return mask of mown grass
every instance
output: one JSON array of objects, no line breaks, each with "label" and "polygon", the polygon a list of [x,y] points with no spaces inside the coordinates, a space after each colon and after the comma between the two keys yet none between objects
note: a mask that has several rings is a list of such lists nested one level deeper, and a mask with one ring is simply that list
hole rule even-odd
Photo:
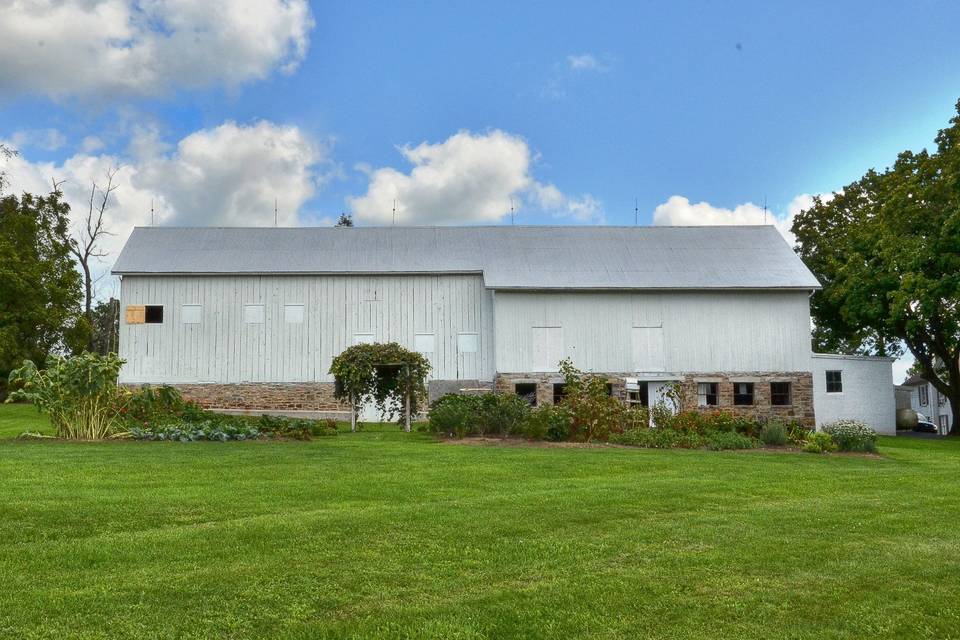
[{"label": "mown grass", "polygon": [[660,451],[623,449],[458,446],[435,442],[425,435],[370,431],[307,442],[177,443],[80,443],[7,441],[0,444],[0,638],[186,638],[626,638],[949,638],[960,634],[960,484],[960,442],[886,438],[880,443],[884,458],[748,452]]}]

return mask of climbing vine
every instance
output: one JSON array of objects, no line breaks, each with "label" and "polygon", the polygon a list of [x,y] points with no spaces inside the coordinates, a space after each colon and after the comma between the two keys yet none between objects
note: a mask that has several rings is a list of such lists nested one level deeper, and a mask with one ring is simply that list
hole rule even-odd
[{"label": "climbing vine", "polygon": [[[416,414],[427,397],[426,378],[431,368],[430,363],[422,354],[408,350],[396,342],[353,345],[334,358],[329,371],[336,379],[335,398],[342,400],[353,400],[355,407],[369,401],[375,402],[378,409],[388,420],[394,418],[397,411],[403,407],[404,399],[409,391],[411,414]],[[391,398],[397,402],[390,403]]]}]

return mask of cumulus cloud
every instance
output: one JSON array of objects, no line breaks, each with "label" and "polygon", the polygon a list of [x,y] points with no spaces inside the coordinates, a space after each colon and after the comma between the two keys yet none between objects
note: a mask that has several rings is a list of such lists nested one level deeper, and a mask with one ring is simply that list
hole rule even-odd
[{"label": "cumulus cloud", "polygon": [[201,2],[189,0],[0,0],[0,93],[24,92],[59,97],[71,95],[157,95],[178,87],[194,88],[210,85],[232,85],[265,77],[276,69],[291,71],[304,58],[313,21],[306,0],[205,0]]},{"label": "cumulus cloud", "polygon": [[[655,208],[653,218],[653,225],[691,226],[702,225],[750,225],[771,224],[777,228],[791,246],[795,243],[795,236],[790,232],[795,216],[812,205],[814,196],[809,194],[800,194],[792,199],[784,211],[779,212],[767,211],[766,216],[763,207],[750,202],[738,205],[732,209],[714,206],[707,202],[691,203],[686,197],[675,195]],[[820,197],[828,201],[832,194],[822,194]]]},{"label": "cumulus cloud", "polygon": [[152,206],[156,224],[201,225],[273,226],[274,204],[276,197],[279,225],[297,224],[300,207],[314,194],[321,176],[316,171],[328,161],[328,148],[309,139],[299,128],[262,121],[248,126],[227,122],[217,127],[196,131],[169,148],[157,141],[155,132],[141,132],[139,140],[127,155],[77,153],[60,164],[30,161],[23,155],[9,159],[5,168],[11,183],[6,192],[48,193],[54,179],[62,182],[61,189],[70,206],[73,223],[77,225],[87,211],[92,181],[102,186],[108,169],[120,167],[114,179],[116,187],[107,215],[108,238],[104,246],[111,255],[104,263],[105,267],[113,261],[134,226],[150,224]]},{"label": "cumulus cloud", "polygon": [[458,132],[442,142],[400,147],[399,152],[413,167],[408,173],[389,167],[380,168],[358,167],[369,175],[369,183],[365,195],[347,198],[358,221],[376,224],[391,224],[395,202],[397,222],[405,224],[439,224],[494,223],[509,215],[512,205],[516,211],[527,205],[554,215],[582,221],[596,221],[602,218],[600,203],[589,195],[574,198],[563,194],[555,185],[538,182],[531,174],[533,158],[528,144],[520,137],[498,130],[483,133]]}]

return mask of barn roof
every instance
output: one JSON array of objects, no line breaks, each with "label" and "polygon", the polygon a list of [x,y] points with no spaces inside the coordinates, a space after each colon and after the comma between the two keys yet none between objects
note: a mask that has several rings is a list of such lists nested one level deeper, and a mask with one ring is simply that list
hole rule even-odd
[{"label": "barn roof", "polygon": [[269,274],[309,274],[482,273],[486,287],[497,289],[771,289],[815,289],[820,284],[773,226],[656,227],[564,226],[476,226],[472,227],[226,228],[138,227],[131,234],[112,271],[120,275]]}]

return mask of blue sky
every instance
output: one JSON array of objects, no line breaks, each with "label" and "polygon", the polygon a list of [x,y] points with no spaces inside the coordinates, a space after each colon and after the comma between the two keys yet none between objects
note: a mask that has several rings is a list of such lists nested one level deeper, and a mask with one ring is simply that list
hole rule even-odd
[{"label": "blue sky", "polygon": [[771,218],[788,237],[789,218],[815,195],[840,188],[873,167],[887,166],[900,150],[926,147],[951,116],[960,93],[960,4],[953,2],[732,3],[382,2],[311,3],[302,0],[130,1],[31,0],[5,10],[0,33],[0,138],[22,154],[5,166],[15,189],[44,190],[52,177],[64,179],[67,198],[81,206],[93,180],[102,185],[107,168],[121,166],[111,210],[114,252],[135,224],[159,223],[268,225],[279,224],[329,224],[341,211],[352,211],[360,224],[391,224],[396,200],[399,224],[509,223],[511,205],[520,224],[633,224],[635,203],[641,224],[761,223],[765,198]]}]

